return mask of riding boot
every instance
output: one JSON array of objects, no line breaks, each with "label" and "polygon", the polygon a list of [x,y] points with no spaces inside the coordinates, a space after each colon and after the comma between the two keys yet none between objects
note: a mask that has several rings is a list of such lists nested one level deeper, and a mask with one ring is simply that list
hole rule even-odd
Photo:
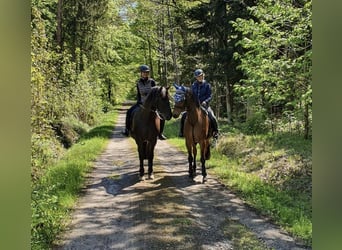
[{"label": "riding boot", "polygon": [[216,118],[214,118],[212,119],[213,131],[213,137],[216,141],[218,138],[218,127]]},{"label": "riding boot", "polygon": [[163,134],[165,122],[165,120],[160,120],[160,134],[158,135],[158,139],[162,140],[166,140],[168,138],[164,135]]},{"label": "riding boot", "polygon": [[211,123],[212,129],[213,138],[216,140],[218,139],[218,126],[216,118],[214,115],[212,110],[210,109],[208,113]]},{"label": "riding boot", "polygon": [[131,128],[131,122],[132,122],[131,120],[132,112],[135,111],[133,110],[139,106],[136,104],[132,106],[127,110],[126,115],[125,124],[125,128],[122,132],[123,135],[128,136],[129,136],[129,132]]},{"label": "riding boot", "polygon": [[129,133],[126,127],[121,133],[123,133],[121,134],[127,137],[129,136]]},{"label": "riding boot", "polygon": [[126,113],[125,126],[124,130],[122,132],[123,135],[128,137],[129,135],[129,131],[130,117],[130,113],[128,110]]},{"label": "riding boot", "polygon": [[186,116],[186,112],[185,111],[182,115],[180,123],[180,126],[179,137],[184,137],[184,133],[183,132],[184,128],[184,124]]}]

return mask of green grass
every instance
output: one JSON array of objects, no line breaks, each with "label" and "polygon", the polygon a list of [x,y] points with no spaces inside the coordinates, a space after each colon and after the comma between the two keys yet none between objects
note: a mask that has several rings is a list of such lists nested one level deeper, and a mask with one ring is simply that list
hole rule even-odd
[{"label": "green grass", "polygon": [[[259,213],[268,216],[275,222],[296,238],[302,241],[307,245],[312,246],[312,216],[311,181],[312,159],[311,142],[290,134],[266,135],[258,135],[252,136],[243,134],[237,129],[231,126],[224,125],[220,125],[220,129],[222,133],[216,148],[212,150],[211,160],[207,161],[208,172],[216,175],[219,179]],[[172,120],[166,123],[165,132],[170,142],[185,152],[186,151],[184,139],[178,138],[179,120]]]},{"label": "green grass", "polygon": [[[221,125],[220,128],[223,133],[216,149],[212,150],[212,157],[207,163],[209,172],[218,176],[220,180],[259,212],[268,216],[294,236],[304,241],[307,245],[311,245],[312,239],[311,182],[311,143],[295,136],[286,134],[274,136],[269,135],[249,136],[243,135],[236,128]],[[31,237],[31,249],[49,249],[59,233],[63,231],[69,219],[70,209],[74,206],[86,175],[91,169],[94,161],[107,144],[108,138],[112,133],[117,115],[114,111],[105,115],[100,123],[92,129],[76,144],[70,148],[64,158],[55,165],[49,167],[44,176],[36,183],[32,184],[31,202],[32,214]],[[172,119],[166,123],[164,132],[170,142],[185,152],[185,146],[184,139],[177,138],[178,132],[179,120]],[[113,180],[118,176],[112,176]],[[178,221],[183,223],[187,221]]]},{"label": "green grass", "polygon": [[65,228],[70,216],[70,210],[76,203],[80,189],[83,186],[86,174],[91,170],[94,161],[102,150],[106,147],[109,137],[112,133],[117,116],[117,112],[110,112],[105,114],[99,124],[90,130],[86,135],[81,138],[79,142],[71,147],[60,161],[54,165],[50,166],[42,178],[37,182],[32,184],[31,201],[32,216],[31,231],[31,249],[49,249],[59,233]]}]

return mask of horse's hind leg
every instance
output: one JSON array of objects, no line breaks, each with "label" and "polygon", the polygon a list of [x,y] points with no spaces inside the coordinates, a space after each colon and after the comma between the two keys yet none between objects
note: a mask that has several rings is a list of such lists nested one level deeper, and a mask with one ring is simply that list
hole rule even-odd
[{"label": "horse's hind leg", "polygon": [[144,154],[141,150],[141,147],[138,147],[139,159],[140,163],[139,172],[139,180],[142,180],[140,181],[144,180]]},{"label": "horse's hind leg", "polygon": [[140,161],[139,177],[139,180],[143,181],[144,179],[145,181],[144,174],[144,167],[143,158],[141,158]]},{"label": "horse's hind leg", "polygon": [[204,156],[201,156],[201,160],[202,174],[202,183],[205,183],[207,180],[206,176],[207,176],[205,163],[205,159]]},{"label": "horse's hind leg", "polygon": [[192,149],[193,151],[193,166],[192,164],[193,168],[193,176],[196,176],[196,169],[197,165],[196,164],[197,150],[196,145],[194,145]]},{"label": "horse's hind leg", "polygon": [[152,157],[148,159],[148,179],[152,179],[152,180],[154,179],[153,170],[153,155]]},{"label": "horse's hind leg", "polygon": [[190,152],[188,155],[189,172],[189,178],[194,178],[194,173],[192,164],[193,160],[192,154]]},{"label": "horse's hind leg", "polygon": [[208,156],[208,151],[210,155],[210,151],[209,145],[205,140],[200,146],[201,153],[200,162],[201,160],[202,176],[202,183],[206,182],[207,178],[206,177],[207,175],[205,163]]},{"label": "horse's hind leg", "polygon": [[146,154],[148,161],[148,179],[154,179],[153,171],[153,167],[154,151],[154,146],[156,142],[153,145],[153,142],[146,145]]}]

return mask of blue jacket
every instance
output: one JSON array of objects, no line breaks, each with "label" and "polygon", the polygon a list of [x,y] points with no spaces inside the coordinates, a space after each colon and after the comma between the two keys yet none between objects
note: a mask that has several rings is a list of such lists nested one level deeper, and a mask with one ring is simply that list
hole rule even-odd
[{"label": "blue jacket", "polygon": [[192,89],[193,95],[196,96],[200,103],[201,104],[204,100],[207,104],[208,107],[212,98],[211,85],[206,81],[205,80],[201,83],[200,83],[196,80],[197,81],[193,82],[191,87]]}]

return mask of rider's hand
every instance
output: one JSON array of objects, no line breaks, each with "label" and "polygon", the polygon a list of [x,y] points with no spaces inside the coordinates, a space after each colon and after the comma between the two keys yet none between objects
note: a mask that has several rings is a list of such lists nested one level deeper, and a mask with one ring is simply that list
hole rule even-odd
[{"label": "rider's hand", "polygon": [[207,103],[204,101],[200,104],[205,107],[207,106]]}]

